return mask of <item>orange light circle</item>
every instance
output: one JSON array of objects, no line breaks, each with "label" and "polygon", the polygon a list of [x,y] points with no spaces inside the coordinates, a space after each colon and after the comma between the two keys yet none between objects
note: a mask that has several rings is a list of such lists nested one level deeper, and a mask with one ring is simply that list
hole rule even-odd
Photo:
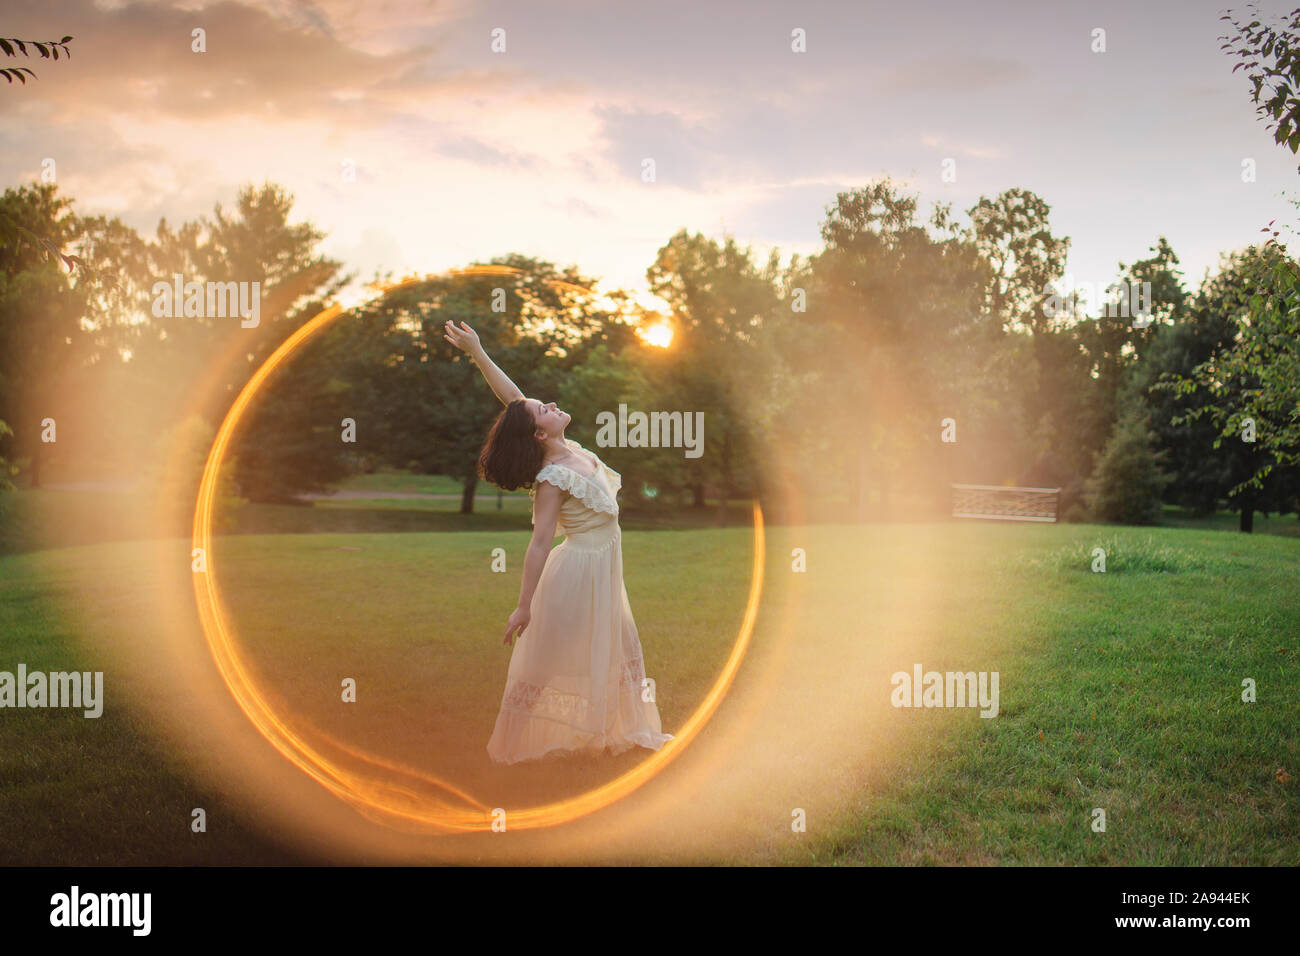
[{"label": "orange light circle", "polygon": [[[376,780],[351,770],[319,752],[272,710],[238,651],[222,605],[211,559],[211,519],[217,491],[217,477],[235,429],[268,377],[304,343],[348,310],[335,303],[301,326],[258,368],[234,401],[214,439],[201,480],[193,524],[193,546],[206,556],[206,570],[192,575],[203,632],[220,673],[237,704],[261,734],[293,764],[366,817],[391,827],[443,833],[489,831],[503,824],[498,813],[461,790],[433,776],[350,750],[351,755],[436,787],[457,798],[459,803],[423,796],[390,781]],[[719,676],[706,697],[677,734],[641,764],[606,784],[572,798],[530,808],[504,811],[504,825],[510,829],[542,828],[568,822],[614,803],[649,781],[688,746],[716,711],[732,683],[751,640],[763,586],[764,527],[761,507],[756,497],[752,501],[755,534],[751,589],[737,640]],[[520,270],[502,266],[484,266],[452,271],[444,275],[515,275]],[[413,276],[394,283],[374,283],[369,287],[381,293],[438,277]]]}]

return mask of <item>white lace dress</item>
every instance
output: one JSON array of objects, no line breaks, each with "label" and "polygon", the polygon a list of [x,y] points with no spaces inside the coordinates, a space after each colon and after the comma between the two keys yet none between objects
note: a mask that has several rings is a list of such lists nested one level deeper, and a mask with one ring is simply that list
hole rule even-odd
[{"label": "white lace dress", "polygon": [[[529,623],[515,642],[500,711],[487,748],[492,761],[508,764],[538,758],[552,752],[622,752],[636,745],[657,750],[673,736],[662,733],[659,712],[647,685],[641,646],[623,580],[617,497],[622,477],[597,458],[598,467],[591,479],[560,463],[545,464],[536,477],[560,488],[564,493],[556,532],[567,537],[550,552],[531,601]],[[565,439],[570,448],[583,450],[579,442]]]}]

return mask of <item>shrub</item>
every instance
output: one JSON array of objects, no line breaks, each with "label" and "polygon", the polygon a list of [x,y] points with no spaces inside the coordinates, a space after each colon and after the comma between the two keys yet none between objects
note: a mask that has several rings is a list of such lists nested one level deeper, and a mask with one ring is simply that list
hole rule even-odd
[{"label": "shrub", "polygon": [[1092,520],[1130,524],[1154,524],[1160,516],[1162,491],[1171,479],[1159,470],[1163,453],[1155,450],[1154,439],[1143,410],[1127,410],[1117,421],[1093,472],[1085,485],[1088,510]]},{"label": "shrub", "polygon": [[[157,511],[166,533],[188,536],[192,528],[192,520],[204,468],[215,434],[211,425],[199,415],[193,415],[170,427],[160,438],[144,483],[154,498]],[[233,510],[247,503],[245,499],[238,497],[233,475],[235,462],[229,457],[223,464],[218,483],[218,506],[214,511],[213,530],[228,530],[233,522]]]}]

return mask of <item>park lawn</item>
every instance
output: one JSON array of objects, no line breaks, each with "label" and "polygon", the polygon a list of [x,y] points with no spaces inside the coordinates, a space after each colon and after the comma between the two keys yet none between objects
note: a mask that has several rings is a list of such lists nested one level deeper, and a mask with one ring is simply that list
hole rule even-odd
[{"label": "park lawn", "polygon": [[[1174,527],[1235,532],[1239,531],[1240,514],[1222,510],[1212,515],[1195,515],[1188,509],[1167,505],[1162,508],[1160,525]],[[1254,513],[1253,534],[1276,534],[1293,537],[1300,537],[1300,521],[1295,514],[1286,515]]]},{"label": "park lawn", "polygon": [[[239,814],[226,795],[193,779],[185,762],[158,745],[154,729],[137,711],[106,705],[100,717],[86,720],[82,712],[69,709],[3,710],[0,716],[0,865],[176,865],[295,864],[306,862],[299,853],[264,837],[262,830],[244,825],[228,829],[220,840],[196,839],[187,828],[192,807],[202,806],[216,819]],[[105,700],[112,700],[119,671],[88,653],[69,608],[87,584],[103,578],[107,564],[144,547],[133,541],[0,558],[0,669],[13,673],[21,661],[32,670],[105,670]],[[127,623],[145,613],[138,594],[120,593],[115,612]]]},{"label": "park lawn", "polygon": [[[844,767],[852,789],[833,816],[800,834],[735,852],[721,861],[758,863],[1294,864],[1300,860],[1296,785],[1299,696],[1300,548],[1292,538],[1186,530],[947,522],[928,525],[810,526],[796,534],[812,556],[796,667],[823,669],[856,640],[876,609],[856,574],[818,570],[860,567],[863,554],[922,546],[932,551],[929,573],[950,591],[934,621],[935,641],[956,656],[917,659],[953,670],[993,663],[1003,673],[1001,714],[987,721],[970,712],[889,710],[889,758]],[[454,534],[230,535],[213,546],[227,604],[266,687],[320,732],[415,766],[435,766],[469,790],[508,807],[588,789],[642,760],[635,750],[611,759],[572,762],[561,781],[548,767],[490,767],[482,750],[497,710],[509,653],[498,637],[518,588],[517,563],[527,532],[486,529]],[[0,863],[247,863],[288,861],[292,852],[266,840],[255,820],[224,827],[220,840],[195,841],[181,825],[197,798],[185,758],[159,747],[145,715],[111,708],[97,721],[53,710],[0,721],[0,803],[8,826],[0,830]],[[624,533],[626,581],[667,731],[680,725],[713,678],[734,637],[748,582],[751,532],[733,529]],[[72,601],[116,641],[148,642],[143,599],[120,584],[149,565],[143,542],[118,542],[0,558],[1,667],[103,669],[109,687],[132,680],[89,652],[66,610]],[[767,555],[770,576],[789,569],[785,530],[772,528]],[[343,676],[356,677],[362,694],[356,707],[339,707],[338,685]],[[503,547],[514,572],[496,575],[485,570],[493,547]],[[1257,679],[1259,703],[1239,702],[1243,676]],[[1088,570],[1096,545],[1108,549],[1106,574]],[[1107,811],[1107,833],[1088,829],[1093,806]],[[876,703],[888,694],[886,670],[872,686]],[[757,665],[767,651],[761,633],[752,652]],[[222,797],[207,793],[205,806],[221,808]],[[855,707],[854,688],[836,708]],[[793,668],[788,683],[804,692]]]},{"label": "park lawn", "polygon": [[[642,759],[634,750],[611,760],[584,762],[573,773],[557,776],[551,767],[527,763],[506,769],[487,764],[485,747],[500,705],[511,650],[502,643],[506,619],[519,597],[519,561],[529,538],[524,532],[514,531],[432,535],[229,536],[214,549],[225,601],[260,682],[280,699],[279,711],[292,712],[327,738],[345,739],[404,766],[438,767],[438,774],[500,806],[517,806],[569,796],[613,779]],[[665,726],[679,726],[704,696],[730,650],[744,606],[752,560],[752,531],[736,528],[683,534],[624,532],[625,583],[646,656],[646,674],[656,680],[660,714]],[[353,676],[368,698],[365,707],[340,707],[340,680]],[[500,547],[512,573],[491,572],[492,553]]]},{"label": "park lawn", "polygon": [[[586,758],[504,767],[489,764],[485,748],[498,710],[511,650],[501,642],[506,618],[518,596],[518,562],[530,535],[516,528],[503,532],[375,534],[229,535],[217,539],[211,552],[223,595],[260,688],[313,744],[339,739],[396,764],[425,768],[495,805],[524,806],[581,793],[621,775],[642,759],[636,749],[612,758]],[[0,557],[0,669],[103,670],[107,696],[128,702],[91,721],[69,710],[5,711],[0,726],[0,813],[0,864],[314,863],[262,838],[254,820],[223,826],[221,839],[195,839],[186,827],[191,806],[204,806],[213,819],[241,818],[242,809],[208,791],[195,792],[183,758],[156,744],[160,729],[128,701],[142,689],[168,682],[170,674],[133,675],[115,655],[97,653],[92,647],[130,648],[130,658],[150,660],[148,645],[162,638],[147,621],[149,601],[132,594],[129,582],[149,582],[153,542],[112,543]],[[691,534],[624,532],[625,578],[666,727],[683,723],[715,678],[731,647],[748,591],[753,532],[734,527]],[[503,548],[514,573],[494,574],[488,569],[494,548]],[[358,706],[340,702],[342,677],[357,680]],[[72,620],[94,620],[101,635],[86,642]],[[188,542],[177,541],[176,554],[188,564]],[[709,580],[700,580],[701,562],[712,568]]]},{"label": "park lawn", "polygon": [[[1016,582],[1000,592],[1013,613],[999,615],[1000,633],[987,607],[972,606],[967,616],[950,615],[937,643],[965,641],[966,652],[945,669],[968,670],[972,661],[996,660],[1002,677],[1000,714],[992,720],[942,709],[898,710],[907,735],[891,751],[898,757],[885,771],[858,776],[856,806],[827,829],[776,855],[779,862],[884,865],[1298,865],[1300,856],[1300,547],[1294,539],[1192,530],[1073,525],[999,527],[980,522],[951,528],[940,573]],[[1242,681],[1249,676],[1257,684],[1258,702],[1242,702]],[[1092,570],[1096,546],[1106,550],[1105,573]],[[1092,830],[1095,807],[1105,810],[1105,833]],[[832,581],[813,601],[835,602]]]}]

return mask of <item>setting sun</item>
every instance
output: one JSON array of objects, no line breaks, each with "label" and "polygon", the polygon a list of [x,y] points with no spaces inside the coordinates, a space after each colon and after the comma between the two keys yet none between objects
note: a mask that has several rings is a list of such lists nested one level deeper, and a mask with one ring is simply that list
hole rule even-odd
[{"label": "setting sun", "polygon": [[641,338],[648,344],[657,347],[666,348],[671,344],[673,336],[673,329],[666,323],[660,322],[653,325],[646,327],[640,331]]}]

